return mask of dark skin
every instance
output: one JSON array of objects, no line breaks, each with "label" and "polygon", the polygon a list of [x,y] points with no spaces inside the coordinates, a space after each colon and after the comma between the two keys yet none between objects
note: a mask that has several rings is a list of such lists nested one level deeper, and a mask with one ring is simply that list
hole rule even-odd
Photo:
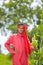
[{"label": "dark skin", "polygon": [[18,33],[22,34],[24,29],[23,30],[23,25],[21,25],[19,29],[18,27]]}]

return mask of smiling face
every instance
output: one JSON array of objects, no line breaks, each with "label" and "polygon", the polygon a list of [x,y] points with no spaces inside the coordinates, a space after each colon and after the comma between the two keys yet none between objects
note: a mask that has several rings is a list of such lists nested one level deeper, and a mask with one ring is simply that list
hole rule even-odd
[{"label": "smiling face", "polygon": [[20,26],[18,29],[18,31],[21,35],[23,32],[24,28],[23,27],[25,26],[21,25]]}]

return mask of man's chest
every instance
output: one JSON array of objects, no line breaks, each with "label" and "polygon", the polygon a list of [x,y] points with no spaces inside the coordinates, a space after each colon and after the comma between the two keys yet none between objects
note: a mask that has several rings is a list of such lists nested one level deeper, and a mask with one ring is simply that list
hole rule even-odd
[{"label": "man's chest", "polygon": [[24,37],[16,36],[17,37],[13,38],[13,44],[16,50],[17,49],[21,49],[22,48],[23,49],[25,45],[25,40],[22,38]]}]

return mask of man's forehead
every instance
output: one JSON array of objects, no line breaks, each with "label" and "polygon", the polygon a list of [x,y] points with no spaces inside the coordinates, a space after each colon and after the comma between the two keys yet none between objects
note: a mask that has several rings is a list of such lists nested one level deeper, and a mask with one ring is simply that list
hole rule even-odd
[{"label": "man's forehead", "polygon": [[20,25],[19,28],[23,28],[24,26],[25,25]]},{"label": "man's forehead", "polygon": [[24,27],[24,24],[18,24],[18,27]]}]

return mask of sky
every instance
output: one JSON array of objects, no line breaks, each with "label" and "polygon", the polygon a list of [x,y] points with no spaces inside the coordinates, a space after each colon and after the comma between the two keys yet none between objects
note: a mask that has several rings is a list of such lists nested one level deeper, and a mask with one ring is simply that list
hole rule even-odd
[{"label": "sky", "polygon": [[7,36],[2,35],[4,36],[2,36],[0,32],[0,40],[1,50],[3,54],[7,54],[8,52],[4,45],[11,34],[11,32],[9,31],[7,31]]},{"label": "sky", "polygon": [[[0,45],[3,47],[1,49],[3,54],[7,54],[8,52],[6,48],[4,46],[5,43],[11,34],[11,32],[9,31],[7,31],[7,36],[5,36],[3,35],[2,37],[1,32],[0,30]],[[41,4],[42,4],[41,0],[34,0],[34,1],[31,5],[31,7],[34,7],[34,9],[39,5],[41,7],[40,3]],[[28,29],[29,29],[29,31],[32,29],[34,24],[31,24]],[[0,0],[0,8],[3,2],[3,0]],[[6,3],[10,0],[5,0],[5,4]],[[38,2],[37,3],[37,1],[38,1]]]}]

